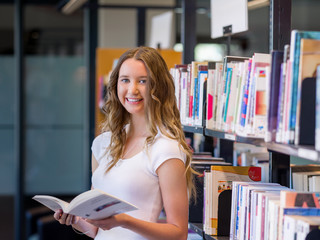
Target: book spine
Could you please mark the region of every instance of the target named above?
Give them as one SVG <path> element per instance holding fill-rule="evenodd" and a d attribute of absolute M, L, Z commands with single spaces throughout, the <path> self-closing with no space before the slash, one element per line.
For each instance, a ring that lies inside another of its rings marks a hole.
<path fill-rule="evenodd" d="M 283 61 L 283 56 L 284 52 L 282 51 L 273 51 L 272 54 L 271 70 L 270 77 L 270 92 L 269 99 L 268 120 L 268 131 L 267 142 L 274 141 L 276 140 L 277 121 L 279 112 L 278 113 L 279 101 L 279 97 L 281 73 L 281 65 Z"/>
<path fill-rule="evenodd" d="M 250 80 L 250 76 L 252 64 L 252 60 L 249 60 L 248 67 L 248 73 L 244 90 L 244 94 L 241 109 L 241 119 L 240 123 L 241 127 L 245 128 L 245 123 L 247 110 L 248 100 L 249 92 Z"/>
<path fill-rule="evenodd" d="M 317 67 L 316 84 L 316 107 L 315 112 L 316 110 L 315 129 L 315 149 L 318 151 L 320 151 L 320 66 Z"/>

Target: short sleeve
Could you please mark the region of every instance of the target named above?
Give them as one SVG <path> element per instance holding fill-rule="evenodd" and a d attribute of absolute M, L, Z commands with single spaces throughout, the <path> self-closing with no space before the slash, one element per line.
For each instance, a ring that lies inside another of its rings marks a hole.
<path fill-rule="evenodd" d="M 92 153 L 95 158 L 98 162 L 99 163 L 106 152 L 107 146 L 109 146 L 111 134 L 108 132 L 106 132 L 99 135 L 94 139 L 91 147 Z"/>
<path fill-rule="evenodd" d="M 186 156 L 179 144 L 176 140 L 170 139 L 166 137 L 162 136 L 161 138 L 157 139 L 155 143 L 152 145 L 151 158 L 152 163 L 151 170 L 154 175 L 156 175 L 156 171 L 159 167 L 162 164 L 166 161 L 170 159 L 180 159 L 185 164 L 186 160 Z"/>

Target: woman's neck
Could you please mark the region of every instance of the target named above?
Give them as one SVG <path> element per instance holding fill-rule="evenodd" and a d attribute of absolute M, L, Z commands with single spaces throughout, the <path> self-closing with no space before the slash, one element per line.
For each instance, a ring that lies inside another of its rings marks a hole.
<path fill-rule="evenodd" d="M 147 137 L 149 135 L 145 118 L 144 117 L 142 118 L 132 118 L 130 122 L 129 132 L 127 133 L 131 136 L 142 137 Z"/>

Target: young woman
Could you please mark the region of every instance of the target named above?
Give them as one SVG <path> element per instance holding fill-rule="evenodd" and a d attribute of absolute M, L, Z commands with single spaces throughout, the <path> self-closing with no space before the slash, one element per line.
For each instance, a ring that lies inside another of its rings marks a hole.
<path fill-rule="evenodd" d="M 89 220 L 66 214 L 61 211 L 57 211 L 54 216 L 61 224 L 71 225 L 80 231 L 95 239 L 129 240 L 152 239 L 187 239 L 188 231 L 188 212 L 189 200 L 195 191 L 192 179 L 193 171 L 190 166 L 191 158 L 191 152 L 185 140 L 181 126 L 179 112 L 176 105 L 173 80 L 163 59 L 155 49 L 147 47 L 139 47 L 127 51 L 120 58 L 117 65 L 112 74 L 108 84 L 107 99 L 104 109 L 106 116 L 102 134 L 93 141 L 92 150 L 92 187 L 99 189 L 125 200 L 137 206 L 138 210 L 99 220 Z M 166 222 L 161 224 L 157 221 L 163 208 L 166 214 Z"/>

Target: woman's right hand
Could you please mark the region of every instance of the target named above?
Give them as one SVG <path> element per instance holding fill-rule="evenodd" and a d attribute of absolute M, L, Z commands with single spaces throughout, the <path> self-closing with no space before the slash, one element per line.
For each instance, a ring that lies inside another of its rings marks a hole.
<path fill-rule="evenodd" d="M 77 216 L 76 216 L 69 214 L 65 213 L 60 209 L 58 210 L 54 213 L 54 218 L 58 221 L 59 221 L 60 224 L 64 224 L 70 226 L 68 225 L 76 224 L 79 220 L 80 218 Z"/>

